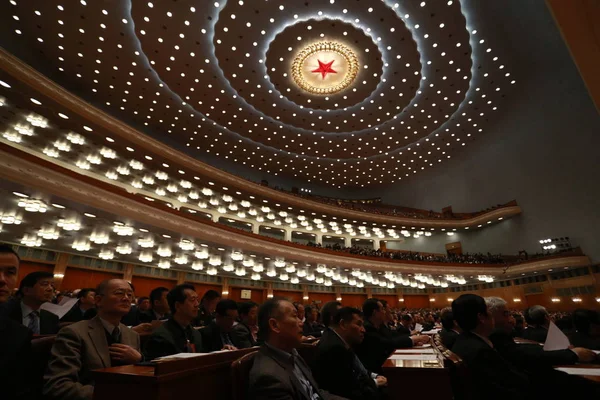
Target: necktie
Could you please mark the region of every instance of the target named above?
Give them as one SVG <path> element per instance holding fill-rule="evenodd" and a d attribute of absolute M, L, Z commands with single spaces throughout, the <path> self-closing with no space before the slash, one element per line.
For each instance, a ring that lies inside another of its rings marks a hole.
<path fill-rule="evenodd" d="M 29 314 L 29 322 L 28 327 L 33 333 L 34 334 L 40 334 L 39 317 L 39 311 L 35 310 Z"/>
<path fill-rule="evenodd" d="M 368 372 L 356 354 L 354 354 L 354 362 L 353 362 L 355 370 L 361 375 L 363 375 L 367 377 L 368 378 L 369 377 L 369 373 Z"/>
<path fill-rule="evenodd" d="M 233 345 L 233 344 L 230 339 L 228 334 L 226 333 L 222 333 L 224 334 L 221 334 L 223 344 L 226 345 Z"/>
<path fill-rule="evenodd" d="M 111 335 L 111 337 L 113 341 L 113 343 L 120 343 L 121 341 L 121 333 L 119 327 L 115 327 L 112 332 Z"/>
<path fill-rule="evenodd" d="M 292 355 L 291 361 L 294 366 L 294 368 L 297 372 L 297 377 L 300 382 L 304 388 L 306 393 L 311 400 L 322 400 L 318 393 L 318 391 L 314 388 L 309 380 L 305 375 L 302 369 L 298 363 L 296 355 Z"/>

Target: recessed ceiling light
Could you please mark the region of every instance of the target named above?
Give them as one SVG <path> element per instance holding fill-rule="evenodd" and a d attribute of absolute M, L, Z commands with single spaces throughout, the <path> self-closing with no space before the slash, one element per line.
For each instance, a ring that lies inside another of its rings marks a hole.
<path fill-rule="evenodd" d="M 97 217 L 93 214 L 89 213 L 84 213 L 84 216 L 92 218 L 96 218 Z"/>
<path fill-rule="evenodd" d="M 52 203 L 52 207 L 53 206 L 60 209 L 65 209 L 65 206 L 59 205 L 61 204 Z"/>

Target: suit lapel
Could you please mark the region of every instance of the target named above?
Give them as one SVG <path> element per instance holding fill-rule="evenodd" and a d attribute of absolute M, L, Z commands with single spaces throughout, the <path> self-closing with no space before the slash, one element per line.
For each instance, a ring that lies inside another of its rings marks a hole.
<path fill-rule="evenodd" d="M 89 329 L 89 335 L 96 350 L 100 359 L 101 359 L 104 367 L 107 368 L 111 366 L 110 355 L 109 356 L 108 344 L 104 327 L 98 316 L 90 320 L 88 325 Z"/>

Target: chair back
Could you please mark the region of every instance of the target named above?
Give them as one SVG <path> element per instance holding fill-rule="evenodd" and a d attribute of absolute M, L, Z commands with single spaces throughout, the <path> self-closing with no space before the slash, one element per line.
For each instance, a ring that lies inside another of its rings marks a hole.
<path fill-rule="evenodd" d="M 446 348 L 439 334 L 435 334 L 433 338 L 433 344 L 442 355 L 444 358 L 444 366 L 449 369 L 452 384 L 452 388 L 455 400 L 476 400 L 472 390 L 473 384 L 471 376 L 466 364 L 458 355 Z"/>
<path fill-rule="evenodd" d="M 232 400 L 244 400 L 249 396 L 247 396 L 249 384 L 249 374 L 254 362 L 254 358 L 258 351 L 256 351 L 249 353 L 234 361 L 231 365 L 232 391 Z"/>

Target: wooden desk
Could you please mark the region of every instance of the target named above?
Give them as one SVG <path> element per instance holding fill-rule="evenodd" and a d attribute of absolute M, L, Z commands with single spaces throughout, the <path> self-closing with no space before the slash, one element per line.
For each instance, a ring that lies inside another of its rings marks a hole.
<path fill-rule="evenodd" d="M 401 399 L 422 397 L 422 391 L 423 387 L 428 387 L 435 382 L 436 394 L 436 400 L 453 400 L 453 395 L 449 370 L 444 367 L 443 357 L 439 351 L 433 347 L 429 347 L 420 352 L 408 351 L 412 349 L 398 349 L 387 359 L 383 365 L 383 375 L 388 379 L 388 397 L 391 399 Z M 420 355 L 436 355 L 436 360 L 414 360 L 398 359 L 398 357 L 407 356 Z"/>
<path fill-rule="evenodd" d="M 600 365 L 594 364 L 576 364 L 578 365 L 574 365 L 560 366 L 556 368 L 566 368 L 587 369 L 596 369 L 600 368 Z M 600 376 L 584 375 L 577 375 L 589 380 L 600 383 Z"/>
<path fill-rule="evenodd" d="M 232 395 L 230 366 L 232 362 L 246 354 L 258 350 L 257 348 L 246 349 L 205 355 L 200 357 L 161 362 L 153 366 L 128 366 L 114 367 L 93 371 L 93 376 L 95 381 L 94 400 L 130 400 L 134 399 L 155 400 L 179 400 L 195 393 L 203 398 L 225 400 L 230 400 Z"/>

